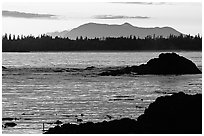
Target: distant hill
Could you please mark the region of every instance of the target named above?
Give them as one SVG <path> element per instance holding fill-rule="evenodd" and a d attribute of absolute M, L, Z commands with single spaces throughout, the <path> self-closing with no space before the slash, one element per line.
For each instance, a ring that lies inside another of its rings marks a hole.
<path fill-rule="evenodd" d="M 69 31 L 66 30 L 61 32 L 55 32 L 47 33 L 47 35 L 49 35 L 53 37 L 57 36 L 65 38 L 68 37 L 71 39 L 76 39 L 76 37 L 81 37 L 79 36 L 90 38 L 88 39 L 92 39 L 96 37 L 98 38 L 107 37 L 122 37 L 120 36 L 127 37 L 131 35 L 134 36 L 141 38 L 144 38 L 149 35 L 157 37 L 158 36 L 162 36 L 166 38 L 167 37 L 171 34 L 172 35 L 178 36 L 183 33 L 181 33 L 178 31 L 170 27 L 161 27 L 147 28 L 137 27 L 132 25 L 128 23 L 125 23 L 121 25 L 114 25 L 102 24 L 92 23 L 89 23 L 82 25 Z"/>
<path fill-rule="evenodd" d="M 46 34 L 53 37 L 57 37 L 56 36 L 64 38 L 67 33 L 69 33 L 69 31 L 67 30 L 63 30 L 65 31 L 57 32 L 59 31 L 53 32 L 49 32 Z"/>

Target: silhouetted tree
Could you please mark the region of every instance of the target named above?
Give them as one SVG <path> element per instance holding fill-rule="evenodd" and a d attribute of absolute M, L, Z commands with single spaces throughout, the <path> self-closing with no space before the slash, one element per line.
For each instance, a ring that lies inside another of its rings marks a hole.
<path fill-rule="evenodd" d="M 10 33 L 9 35 L 9 39 L 7 40 L 12 40 L 11 35 Z"/>
<path fill-rule="evenodd" d="M 13 40 L 15 40 L 15 35 L 13 35 Z"/>
<path fill-rule="evenodd" d="M 187 51 L 189 50 L 202 51 L 202 37 L 200 37 L 200 35 L 193 36 L 189 35 L 183 35 L 177 36 L 171 35 L 167 38 L 163 38 L 162 36 L 153 37 L 149 35 L 143 39 L 141 39 L 138 37 L 130 35 L 129 37 L 104 37 L 100 38 L 88 39 L 87 37 L 83 38 L 82 36 L 76 38 L 76 40 L 72 40 L 68 38 L 55 37 L 53 38 L 50 36 L 44 34 L 36 37 L 32 36 L 33 35 L 25 36 L 21 35 L 21 36 L 17 35 L 17 40 L 14 35 L 12 40 L 11 35 L 12 34 L 4 34 L 2 37 L 2 50 L 3 52 L 10 51 L 8 52 L 23 51 L 131 51 L 154 50 L 183 50 Z"/>

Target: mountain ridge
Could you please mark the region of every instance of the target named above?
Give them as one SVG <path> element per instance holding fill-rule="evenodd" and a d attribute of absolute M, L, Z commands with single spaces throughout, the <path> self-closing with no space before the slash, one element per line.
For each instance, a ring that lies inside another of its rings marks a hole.
<path fill-rule="evenodd" d="M 77 37 L 81 37 L 81 35 L 84 39 L 86 37 L 90 39 L 96 38 L 109 37 L 127 37 L 131 35 L 134 36 L 141 38 L 144 38 L 149 35 L 157 37 L 160 36 L 167 38 L 169 35 L 173 35 L 178 36 L 182 34 L 182 33 L 173 28 L 168 26 L 162 27 L 149 27 L 149 28 L 133 26 L 133 25 L 127 22 L 124 23 L 120 25 L 116 24 L 103 24 L 90 22 L 79 26 L 70 30 L 71 31 L 66 30 L 59 32 L 51 32 L 46 34 L 53 37 L 54 37 L 58 36 L 64 38 L 76 39 Z"/>

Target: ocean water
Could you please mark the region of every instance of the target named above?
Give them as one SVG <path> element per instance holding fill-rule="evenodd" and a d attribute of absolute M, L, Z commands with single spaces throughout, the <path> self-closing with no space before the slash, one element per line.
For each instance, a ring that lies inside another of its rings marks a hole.
<path fill-rule="evenodd" d="M 164 95 L 170 95 L 171 93 L 181 91 L 189 94 L 202 93 L 202 74 L 188 75 L 169 75 L 165 76 L 151 75 L 140 75 L 108 76 L 98 76 L 97 74 L 107 69 L 114 69 L 119 67 L 137 65 L 145 63 L 150 59 L 158 56 L 161 52 L 86 52 L 62 52 L 54 53 L 37 52 L 33 53 L 2 53 L 2 65 L 8 68 L 8 69 L 2 71 L 2 117 L 4 118 L 9 117 L 18 119 L 11 121 L 6 120 L 2 121 L 2 125 L 8 122 L 15 122 L 17 125 L 13 127 L 2 128 L 2 133 L 17 133 L 36 133 L 34 134 L 42 133 L 42 125 L 45 124 L 45 129 L 57 125 L 53 123 L 59 120 L 65 123 L 73 123 L 78 124 L 77 119 L 82 119 L 84 123 L 88 121 L 97 122 L 107 120 L 112 120 L 107 117 L 107 115 L 112 116 L 112 119 L 118 119 L 126 117 L 135 119 L 144 112 L 145 108 L 158 97 Z M 197 65 L 199 69 L 202 69 L 202 52 L 176 52 L 179 54 L 191 60 Z M 84 69 L 91 66 L 95 67 L 92 69 Z"/>

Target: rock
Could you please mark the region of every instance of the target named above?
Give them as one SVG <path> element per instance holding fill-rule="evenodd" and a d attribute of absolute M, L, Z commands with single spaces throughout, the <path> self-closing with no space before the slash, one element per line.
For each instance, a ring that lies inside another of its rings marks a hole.
<path fill-rule="evenodd" d="M 136 108 L 144 108 L 144 107 L 136 105 Z"/>
<path fill-rule="evenodd" d="M 101 76 L 118 76 L 126 74 L 130 74 L 131 73 L 131 69 L 130 71 L 129 67 L 125 67 L 127 68 L 123 68 L 115 70 L 109 70 L 98 74 Z"/>
<path fill-rule="evenodd" d="M 6 117 L 7 118 L 2 118 L 2 121 L 9 121 L 16 120 L 20 120 L 18 118 L 14 118 Z"/>
<path fill-rule="evenodd" d="M 4 66 L 2 66 L 2 70 L 8 69 Z"/>
<path fill-rule="evenodd" d="M 133 130 L 134 124 L 136 121 L 131 119 L 125 118 L 124 119 L 118 120 L 108 121 L 110 122 L 105 121 L 97 123 L 90 122 L 84 123 L 80 123 L 79 125 L 73 124 L 65 124 L 60 127 L 57 126 L 53 128 L 51 128 L 46 132 L 44 133 L 49 134 L 67 134 L 65 133 L 74 134 L 111 134 L 118 133 L 122 134 L 129 133 L 133 132 L 130 130 Z"/>
<path fill-rule="evenodd" d="M 108 117 L 110 119 L 112 119 L 112 116 L 108 115 L 105 116 Z"/>
<path fill-rule="evenodd" d="M 139 133 L 153 133 L 178 134 L 189 134 L 202 133 L 202 95 L 200 94 L 192 95 L 188 95 L 181 92 L 177 93 L 170 96 L 165 96 L 157 98 L 155 102 L 151 103 L 149 106 L 141 116 L 139 116 L 137 120 Z"/>
<path fill-rule="evenodd" d="M 167 74 L 201 74 L 201 72 L 192 61 L 185 58 L 175 53 L 161 53 L 159 56 L 159 58 L 155 58 L 148 61 L 146 64 L 142 64 L 138 66 L 134 66 L 122 68 L 117 70 L 107 71 L 101 73 L 98 75 L 105 76 L 118 76 L 120 75 L 134 73 L 139 75 L 146 74 L 166 75 Z"/>
<path fill-rule="evenodd" d="M 14 120 L 14 118 L 6 117 L 7 118 L 2 118 L 2 121 L 6 121 L 6 120 L 10 121 Z"/>
<path fill-rule="evenodd" d="M 155 58 L 148 61 L 147 64 L 141 65 L 137 67 L 136 66 L 135 72 L 136 70 L 137 74 L 200 74 L 201 72 L 192 61 L 185 58 L 175 53 L 161 53 L 159 56 L 159 58 Z"/>
<path fill-rule="evenodd" d="M 58 125 L 64 123 L 62 121 L 58 120 L 55 122 L 53 123 L 56 124 Z"/>
<path fill-rule="evenodd" d="M 56 69 L 52 71 L 56 72 L 65 72 L 67 70 L 63 69 Z"/>
<path fill-rule="evenodd" d="M 92 70 L 96 68 L 97 67 L 91 66 L 84 69 L 87 70 Z"/>
<path fill-rule="evenodd" d="M 5 129 L 7 127 L 13 127 L 17 125 L 16 123 L 12 122 L 8 122 L 4 124 Z"/>
<path fill-rule="evenodd" d="M 82 122 L 84 120 L 80 119 L 77 118 L 76 121 L 78 122 Z"/>
<path fill-rule="evenodd" d="M 78 124 L 63 124 L 62 126 L 58 126 L 51 128 L 45 133 L 50 134 L 69 134 L 67 133 L 74 134 L 138 134 L 179 134 L 202 134 L 202 95 L 200 94 L 193 95 L 189 95 L 182 93 L 177 93 L 170 96 L 164 96 L 157 98 L 155 102 L 151 103 L 142 115 L 138 117 L 137 121 L 133 119 L 125 118 L 118 120 L 113 120 L 108 122 L 106 121 L 96 123 L 90 122 Z"/>

